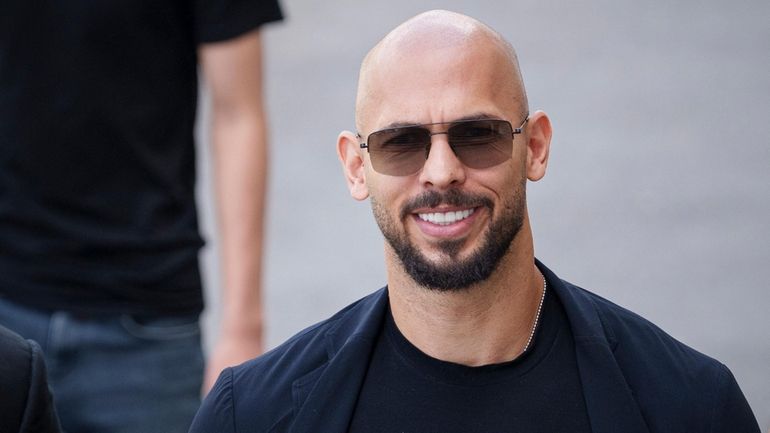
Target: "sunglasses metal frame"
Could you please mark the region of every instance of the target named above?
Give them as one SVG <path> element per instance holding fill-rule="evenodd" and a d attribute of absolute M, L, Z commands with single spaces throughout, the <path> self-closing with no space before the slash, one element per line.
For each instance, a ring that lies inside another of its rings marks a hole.
<path fill-rule="evenodd" d="M 452 127 L 466 123 L 485 121 L 494 121 L 507 123 L 511 129 L 511 138 L 514 139 L 516 134 L 522 133 L 525 126 L 529 119 L 528 113 L 518 127 L 513 128 L 510 122 L 504 119 L 490 118 L 485 118 L 461 120 L 448 122 L 441 122 L 394 127 L 381 129 L 373 132 L 367 135 L 367 139 L 359 143 L 360 148 L 367 149 L 367 153 L 372 153 L 368 144 L 369 138 L 373 134 L 381 133 L 400 129 L 415 128 L 424 129 L 428 130 L 430 137 L 443 134 L 448 135 L 449 131 Z M 429 127 L 437 125 L 448 125 L 445 131 L 431 132 Z M 425 146 L 426 152 L 426 158 L 432 143 L 428 142 Z M 363 138 L 360 133 L 356 133 L 357 138 L 361 139 Z M 452 145 L 450 140 L 450 147 Z"/>

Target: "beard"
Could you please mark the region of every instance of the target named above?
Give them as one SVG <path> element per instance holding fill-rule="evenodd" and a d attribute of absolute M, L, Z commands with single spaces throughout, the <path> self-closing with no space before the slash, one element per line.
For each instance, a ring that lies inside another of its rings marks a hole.
<path fill-rule="evenodd" d="M 522 227 L 525 211 L 525 179 L 513 192 L 508 200 L 503 202 L 503 208 L 499 217 L 493 219 L 485 231 L 480 245 L 465 258 L 459 258 L 459 254 L 464 243 L 463 239 L 442 241 L 437 244 L 441 258 L 432 261 L 420 251 L 388 213 L 386 209 L 373 196 L 371 202 L 375 219 L 385 239 L 395 252 L 407 274 L 420 286 L 437 291 L 457 291 L 465 289 L 489 278 L 509 249 L 512 242 Z M 494 204 L 489 198 L 452 189 L 445 192 L 430 190 L 412 199 L 402 207 L 399 215 L 401 223 L 412 216 L 412 210 L 425 207 L 434 207 L 443 204 L 460 207 L 485 207 L 493 216 Z"/>

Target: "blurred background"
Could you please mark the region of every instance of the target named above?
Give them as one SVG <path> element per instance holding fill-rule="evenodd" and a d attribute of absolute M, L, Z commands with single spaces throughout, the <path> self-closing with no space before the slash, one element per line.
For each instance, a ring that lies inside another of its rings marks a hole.
<path fill-rule="evenodd" d="M 392 28 L 415 14 L 438 7 L 471 15 L 501 32 L 517 48 L 532 110 L 543 109 L 551 116 L 554 132 L 549 170 L 544 180 L 527 186 L 537 256 L 562 278 L 595 292 L 650 319 L 679 340 L 726 363 L 739 381 L 764 431 L 770 431 L 770 133 L 770 4 L 767 0 L 602 1 L 433 1 L 393 0 L 387 2 L 283 0 L 287 21 L 264 29 L 267 101 L 271 123 L 271 159 L 264 285 L 268 349 L 385 284 L 381 238 L 367 202 L 356 202 L 349 196 L 334 149 L 339 131 L 354 128 L 354 101 L 359 63 L 367 51 Z M 218 270 L 206 130 L 199 130 L 199 203 L 206 246 L 202 255 L 209 307 L 204 318 L 206 336 L 212 336 L 218 311 Z M 200 116 L 207 116 L 204 97 Z"/>

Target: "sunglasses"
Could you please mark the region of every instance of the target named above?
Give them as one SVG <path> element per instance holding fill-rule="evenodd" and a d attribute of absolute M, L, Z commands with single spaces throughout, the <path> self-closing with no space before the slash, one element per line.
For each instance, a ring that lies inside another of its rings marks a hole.
<path fill-rule="evenodd" d="M 446 134 L 450 146 L 457 157 L 465 166 L 475 169 L 483 169 L 497 165 L 511 158 L 512 152 L 512 141 L 516 134 L 520 134 L 528 120 L 527 116 L 518 128 L 513 128 L 509 121 L 498 119 L 485 119 L 425 124 L 411 126 L 382 129 L 369 134 L 365 142 L 360 143 L 360 148 L 366 148 L 369 154 L 373 169 L 379 173 L 394 176 L 405 176 L 415 174 L 422 169 L 430 151 L 432 136 Z"/>

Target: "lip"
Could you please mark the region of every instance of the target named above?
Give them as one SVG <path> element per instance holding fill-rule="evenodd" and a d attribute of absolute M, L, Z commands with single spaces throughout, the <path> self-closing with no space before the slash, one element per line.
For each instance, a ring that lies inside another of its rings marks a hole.
<path fill-rule="evenodd" d="M 468 235 L 472 229 L 475 220 L 481 212 L 483 207 L 439 207 L 435 208 L 423 208 L 412 212 L 411 216 L 413 220 L 423 234 L 429 237 L 445 240 L 459 238 Z M 439 224 L 421 219 L 418 214 L 455 212 L 467 210 L 472 210 L 471 214 L 466 218 L 444 225 Z"/>

